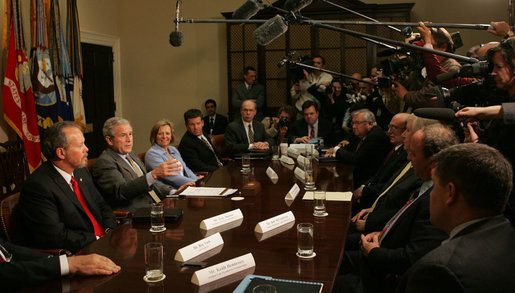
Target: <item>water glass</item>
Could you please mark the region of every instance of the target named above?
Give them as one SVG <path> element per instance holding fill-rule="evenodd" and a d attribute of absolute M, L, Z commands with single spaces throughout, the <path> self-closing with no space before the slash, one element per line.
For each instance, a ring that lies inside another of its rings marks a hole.
<path fill-rule="evenodd" d="M 162 280 L 166 277 L 163 272 L 163 247 L 162 243 L 154 242 L 149 242 L 144 245 L 145 264 L 146 270 L 146 274 L 143 279 L 147 282 L 157 282 Z"/>
<path fill-rule="evenodd" d="M 243 154 L 242 157 L 242 165 L 241 172 L 244 174 L 249 174 L 251 170 L 250 165 L 251 167 L 250 160 L 250 154 Z"/>
<path fill-rule="evenodd" d="M 150 231 L 153 232 L 161 232 L 166 230 L 165 226 L 164 217 L 164 213 L 163 204 L 161 203 L 153 203 L 155 204 L 151 204 L 151 226 Z"/>
<path fill-rule="evenodd" d="M 305 183 L 304 188 L 305 190 L 310 191 L 316 190 L 314 179 L 314 175 L 313 168 L 312 159 L 308 157 L 304 160 L 305 164 Z"/>
<path fill-rule="evenodd" d="M 298 237 L 297 255 L 301 257 L 310 257 L 314 254 L 313 231 L 313 223 L 299 223 L 297 226 L 297 239 Z"/>
<path fill-rule="evenodd" d="M 324 217 L 328 215 L 325 208 L 326 195 L 326 191 L 315 191 L 314 194 L 314 210 L 313 215 L 319 217 Z"/>
<path fill-rule="evenodd" d="M 281 143 L 280 146 L 281 155 L 283 156 L 287 156 L 288 154 L 287 149 L 288 151 L 288 143 Z"/>
<path fill-rule="evenodd" d="M 279 160 L 279 146 L 272 146 L 272 160 Z"/>

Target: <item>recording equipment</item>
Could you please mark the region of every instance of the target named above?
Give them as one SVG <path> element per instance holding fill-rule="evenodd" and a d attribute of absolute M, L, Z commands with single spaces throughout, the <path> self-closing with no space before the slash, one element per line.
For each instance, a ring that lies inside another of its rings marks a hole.
<path fill-rule="evenodd" d="M 280 118 L 278 122 L 278 126 L 281 127 L 285 127 L 289 126 L 289 118 L 286 116 L 284 116 Z"/>
<path fill-rule="evenodd" d="M 280 68 L 284 66 L 286 64 L 291 61 L 293 57 L 296 53 L 296 51 L 292 50 L 294 51 L 290 51 L 282 60 L 278 62 L 277 66 Z"/>
<path fill-rule="evenodd" d="M 258 12 L 260 8 L 258 4 L 258 2 L 262 2 L 261 1 L 255 0 L 247 0 L 243 5 L 233 12 L 232 19 L 249 19 L 258 13 Z"/>
<path fill-rule="evenodd" d="M 488 76 L 490 71 L 489 64 L 487 61 L 481 61 L 476 63 L 463 65 L 460 70 L 452 70 L 446 73 L 443 73 L 436 76 L 436 83 L 438 84 L 445 81 L 458 77 L 467 77 L 484 76 L 484 77 Z"/>
<path fill-rule="evenodd" d="M 182 32 L 179 31 L 180 13 L 180 7 L 181 1 L 179 0 L 176 2 L 175 21 L 174 19 L 175 25 L 175 31 L 171 32 L 169 36 L 169 41 L 172 46 L 177 47 L 182 45 L 184 37 Z"/>
<path fill-rule="evenodd" d="M 309 5 L 314 1 L 312 0 L 286 0 L 284 6 L 286 10 L 290 11 L 295 12 L 299 11 Z"/>
<path fill-rule="evenodd" d="M 413 113 L 418 117 L 438 120 L 445 121 L 454 121 L 455 119 L 455 112 L 453 109 L 447 108 L 416 108 Z"/>
<path fill-rule="evenodd" d="M 266 46 L 277 38 L 284 34 L 288 28 L 288 23 L 284 17 L 280 15 L 276 15 L 264 23 L 256 29 L 253 33 L 254 38 L 258 44 L 262 46 Z"/>

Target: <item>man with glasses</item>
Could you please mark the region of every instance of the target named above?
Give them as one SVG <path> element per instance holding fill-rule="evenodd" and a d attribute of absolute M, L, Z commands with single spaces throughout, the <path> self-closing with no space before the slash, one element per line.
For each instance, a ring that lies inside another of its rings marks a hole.
<path fill-rule="evenodd" d="M 340 161 L 354 166 L 353 179 L 353 183 L 355 187 L 360 186 L 375 174 L 391 150 L 392 146 L 387 135 L 381 128 L 377 126 L 374 114 L 369 109 L 360 109 L 352 113 L 352 128 L 354 135 L 360 140 L 355 144 L 350 144 L 345 140 L 333 149 L 328 152 L 327 156 L 333 155 Z"/>

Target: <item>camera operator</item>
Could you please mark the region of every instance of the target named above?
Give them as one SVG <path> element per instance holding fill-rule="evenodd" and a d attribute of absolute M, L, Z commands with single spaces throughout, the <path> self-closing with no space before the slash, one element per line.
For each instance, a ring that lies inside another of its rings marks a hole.
<path fill-rule="evenodd" d="M 296 116 L 296 110 L 292 105 L 287 105 L 279 108 L 278 113 L 278 117 L 265 117 L 262 121 L 266 131 L 270 137 L 274 138 L 277 144 L 280 144 L 285 139 L 289 139 L 293 134 L 292 130 L 292 126 Z"/>
<path fill-rule="evenodd" d="M 324 92 L 326 87 L 330 85 L 333 78 L 330 74 L 321 71 L 315 70 L 312 73 L 305 69 L 302 70 L 304 77 L 297 82 L 295 82 L 290 91 L 291 98 L 298 112 L 298 116 L 301 117 L 302 115 L 302 106 L 305 101 L 311 100 L 315 100 L 312 94 L 309 93 L 307 89 L 314 85 L 320 92 Z M 312 58 L 313 66 L 318 68 L 325 69 L 325 59 L 319 55 Z"/>
<path fill-rule="evenodd" d="M 395 91 L 397 96 L 401 99 L 405 101 L 406 105 L 415 108 L 435 106 L 437 100 L 436 97 L 426 97 L 427 93 L 435 93 L 437 89 L 436 85 L 431 80 L 427 78 L 423 82 L 421 90 L 408 91 L 400 82 L 395 81 Z M 432 28 L 428 31 L 430 32 L 424 31 L 430 35 L 424 36 L 424 42 L 432 45 L 433 49 L 444 52 L 454 52 L 454 43 L 449 33 L 443 28 Z M 446 58 L 442 56 L 436 56 L 442 67 L 446 71 L 457 70 L 458 72 L 461 66 L 456 60 L 450 58 Z"/>

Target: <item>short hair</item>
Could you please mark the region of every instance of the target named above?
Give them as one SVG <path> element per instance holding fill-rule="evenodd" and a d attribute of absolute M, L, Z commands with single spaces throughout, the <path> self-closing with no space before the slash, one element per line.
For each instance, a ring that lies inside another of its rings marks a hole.
<path fill-rule="evenodd" d="M 56 153 L 56 149 L 61 147 L 66 149 L 68 145 L 67 139 L 63 129 L 69 127 L 74 127 L 82 131 L 78 125 L 73 122 L 69 121 L 62 121 L 56 123 L 50 127 L 45 131 L 44 137 L 42 143 L 42 152 L 44 156 L 45 156 L 47 160 L 53 160 L 57 157 Z"/>
<path fill-rule="evenodd" d="M 487 209 L 497 214 L 503 212 L 513 186 L 513 173 L 511 164 L 499 151 L 487 145 L 476 143 L 464 143 L 447 148 L 436 155 L 433 160 L 436 164 L 435 173 L 441 183 L 446 184 L 450 182 L 454 183 L 457 191 L 462 193 L 467 204 L 472 208 L 483 210 Z"/>
<path fill-rule="evenodd" d="M 289 105 L 285 105 L 285 106 L 280 107 L 277 113 L 277 117 L 278 116 L 283 112 L 287 113 L 293 119 L 295 119 L 297 112 L 297 111 L 294 106 Z"/>
<path fill-rule="evenodd" d="M 495 53 L 500 52 L 501 52 L 502 57 L 506 63 L 510 65 L 511 68 L 515 68 L 515 51 L 514 53 L 515 45 L 515 38 L 511 38 L 501 42 L 499 45 L 488 50 L 487 54 L 487 58 L 490 64 L 494 64 L 492 60 Z"/>
<path fill-rule="evenodd" d="M 421 129 L 427 126 L 437 124 L 442 124 L 438 121 L 440 120 L 433 119 L 423 118 L 417 116 L 413 114 L 410 114 L 410 116 L 407 121 L 408 122 L 409 120 L 413 120 L 412 127 L 412 132 L 416 132 L 416 131 Z"/>
<path fill-rule="evenodd" d="M 442 150 L 458 143 L 458 140 L 453 130 L 448 127 L 441 124 L 433 124 L 418 130 L 421 131 L 423 135 L 422 142 L 422 151 L 425 158 L 428 158 L 436 154 Z"/>
<path fill-rule="evenodd" d="M 375 115 L 368 109 L 359 109 L 357 110 L 352 112 L 351 114 L 351 118 L 353 118 L 358 115 L 358 114 L 363 113 L 363 118 L 365 122 L 373 123 L 375 127 L 376 124 L 377 126 Z"/>
<path fill-rule="evenodd" d="M 444 28 L 433 28 L 435 27 L 431 28 L 431 33 L 438 47 L 445 45 L 443 44 L 447 44 L 447 47 L 446 52 L 448 52 L 452 53 L 455 51 L 454 44 L 454 43 L 451 36 L 448 31 Z"/>
<path fill-rule="evenodd" d="M 257 104 L 254 100 L 250 99 L 246 99 L 248 100 L 245 100 L 241 103 L 240 110 L 242 109 L 244 103 L 249 102 L 250 102 L 254 105 L 254 109 L 258 110 L 257 109 Z"/>
<path fill-rule="evenodd" d="M 325 61 L 326 62 L 324 57 L 320 55 L 316 55 L 314 56 L 313 56 L 312 60 L 314 60 L 316 58 L 320 58 L 322 60 L 322 64 L 325 65 Z"/>
<path fill-rule="evenodd" d="M 216 101 L 213 99 L 207 99 L 204 104 L 204 105 L 206 108 L 207 104 L 211 103 L 214 104 L 215 107 L 217 107 Z"/>
<path fill-rule="evenodd" d="M 252 66 L 248 66 L 244 68 L 244 75 L 247 75 L 249 71 L 258 71 Z"/>
<path fill-rule="evenodd" d="M 191 119 L 199 117 L 202 118 L 202 112 L 198 109 L 188 109 L 184 114 L 184 119 L 185 123 L 188 123 L 188 119 Z"/>
<path fill-rule="evenodd" d="M 316 111 L 319 112 L 319 107 L 318 103 L 315 102 L 311 100 L 309 100 L 305 101 L 302 105 L 302 111 L 304 111 L 306 109 L 311 108 L 309 107 L 314 106 Z"/>
<path fill-rule="evenodd" d="M 105 121 L 103 128 L 103 136 L 106 137 L 106 136 L 113 137 L 115 136 L 115 132 L 114 128 L 118 125 L 130 125 L 130 122 L 126 119 L 119 117 L 111 117 Z"/>
<path fill-rule="evenodd" d="M 170 144 L 174 142 L 175 140 L 175 135 L 174 126 L 172 122 L 168 120 L 163 118 L 155 123 L 151 129 L 150 136 L 150 140 L 151 144 L 154 144 L 156 140 L 157 135 L 161 127 L 166 125 L 170 126 L 171 130 L 172 137 L 171 138 Z"/>

